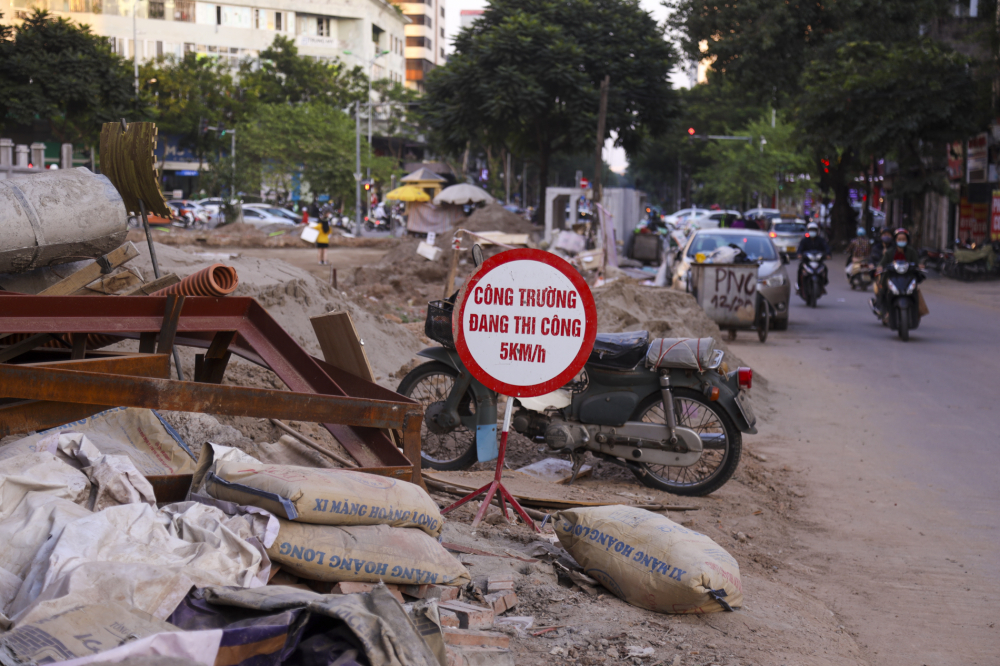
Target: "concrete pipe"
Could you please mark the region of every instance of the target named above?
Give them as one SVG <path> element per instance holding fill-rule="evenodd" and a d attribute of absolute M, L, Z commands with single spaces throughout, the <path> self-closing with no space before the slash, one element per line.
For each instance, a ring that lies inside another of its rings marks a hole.
<path fill-rule="evenodd" d="M 108 178 L 81 168 L 52 171 L 0 180 L 0 273 L 19 273 L 41 267 L 99 257 L 120 246 L 127 235 L 127 215 L 122 198 Z"/>

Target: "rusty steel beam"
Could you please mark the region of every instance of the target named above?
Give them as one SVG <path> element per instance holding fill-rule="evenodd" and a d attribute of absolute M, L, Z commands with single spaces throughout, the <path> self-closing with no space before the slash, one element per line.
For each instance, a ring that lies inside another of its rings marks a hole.
<path fill-rule="evenodd" d="M 306 397 L 322 396 L 347 398 L 357 386 L 342 386 L 277 323 L 264 308 L 252 298 L 230 296 L 225 298 L 186 297 L 177 320 L 175 345 L 209 348 L 218 331 L 236 331 L 236 337 L 228 347 L 230 352 L 273 371 L 292 391 Z M 40 297 L 0 292 L 0 331 L 24 333 L 101 333 L 134 339 L 145 338 L 150 345 L 160 333 L 167 310 L 166 297 L 94 297 L 90 296 Z M 407 459 L 380 428 L 400 429 L 403 425 L 405 408 L 413 407 L 406 398 L 393 394 L 399 410 L 392 425 L 365 425 L 354 420 L 337 422 L 336 415 L 369 403 L 370 399 L 343 404 L 341 410 L 327 409 L 326 416 L 314 419 L 269 411 L 261 416 L 295 420 L 314 420 L 322 423 L 364 468 L 390 469 L 412 465 L 413 481 L 420 483 L 420 457 Z M 193 406 L 189 404 L 184 410 L 221 413 Z M 211 390 L 237 387 L 201 385 Z M 420 450 L 411 443 L 406 449 Z M 388 424 L 391 418 L 378 422 Z"/>
<path fill-rule="evenodd" d="M 15 400 L 0 405 L 0 437 L 44 430 L 86 418 L 107 409 L 109 405 L 35 400 Z M 53 367 L 63 369 L 78 370 L 122 376 L 167 378 L 169 374 L 169 357 L 165 355 L 138 355 L 133 357 L 106 358 L 39 363 L 18 366 L 24 368 Z"/>

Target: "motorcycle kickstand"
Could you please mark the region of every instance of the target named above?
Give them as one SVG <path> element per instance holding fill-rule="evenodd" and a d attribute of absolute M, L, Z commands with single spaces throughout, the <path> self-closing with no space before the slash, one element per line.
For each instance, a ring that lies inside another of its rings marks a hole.
<path fill-rule="evenodd" d="M 572 475 L 565 485 L 569 486 L 573 484 L 577 478 L 586 458 L 586 452 L 578 453 L 575 452 L 571 453 L 572 467 Z"/>

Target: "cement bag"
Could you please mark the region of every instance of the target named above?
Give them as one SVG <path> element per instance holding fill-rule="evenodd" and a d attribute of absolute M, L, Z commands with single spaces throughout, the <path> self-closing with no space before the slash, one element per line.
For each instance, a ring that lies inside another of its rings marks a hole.
<path fill-rule="evenodd" d="M 75 422 L 67 424 L 20 439 L 0 448 L 0 460 L 23 453 L 44 450 L 57 455 L 58 438 L 51 440 L 51 435 L 62 433 L 84 433 L 100 453 L 127 456 L 142 474 L 149 476 L 184 474 L 192 473 L 196 467 L 194 456 L 182 439 L 155 411 L 147 409 L 117 407 Z"/>
<path fill-rule="evenodd" d="M 311 525 L 281 520 L 278 536 L 267 552 L 272 561 L 280 563 L 283 569 L 312 580 L 410 584 L 464 585 L 471 581 L 466 568 L 436 541 L 421 530 L 392 528 L 386 525 L 355 527 L 342 527 Z"/>
<path fill-rule="evenodd" d="M 742 587 L 738 564 L 727 552 L 708 537 L 683 527 L 662 516 L 645 510 L 622 506 L 608 506 L 562 511 L 556 515 L 555 530 L 560 542 L 583 568 L 586 574 L 596 579 L 617 596 L 631 604 L 654 611 L 673 613 L 709 613 L 741 607 L 743 600 Z"/>
<path fill-rule="evenodd" d="M 205 489 L 212 497 L 265 509 L 280 517 L 304 523 L 341 526 L 382 524 L 397 527 L 417 527 L 435 537 L 441 533 L 444 521 L 437 505 L 424 490 L 417 485 L 387 477 L 334 468 L 320 468 L 218 461 L 214 466 L 214 471 L 205 477 Z"/>

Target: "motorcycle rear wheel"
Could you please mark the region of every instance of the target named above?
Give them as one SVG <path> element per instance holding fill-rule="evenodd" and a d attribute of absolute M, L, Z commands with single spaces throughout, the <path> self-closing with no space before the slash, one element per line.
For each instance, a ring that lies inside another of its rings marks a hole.
<path fill-rule="evenodd" d="M 677 425 L 689 428 L 700 434 L 723 434 L 725 438 L 722 449 L 706 449 L 698 463 L 689 467 L 675 467 L 645 463 L 638 463 L 629 467 L 643 485 L 678 495 L 691 496 L 703 496 L 715 491 L 727 482 L 736 471 L 741 456 L 742 444 L 741 434 L 730 417 L 717 403 L 707 401 L 701 393 L 687 389 L 675 388 L 673 392 Z M 639 405 L 630 420 L 664 424 L 665 420 L 662 400 L 658 394 L 653 394 Z"/>
<path fill-rule="evenodd" d="M 426 412 L 429 407 L 447 399 L 458 376 L 458 371 L 446 364 L 435 361 L 422 364 L 408 373 L 400 383 L 397 392 L 420 403 L 425 411 L 425 417 L 421 426 L 421 455 L 422 465 L 436 470 L 447 471 L 466 469 L 477 461 L 477 450 L 474 432 L 462 425 L 447 432 L 437 433 L 430 430 L 427 423 Z M 459 415 L 474 414 L 476 405 L 474 396 L 469 389 L 459 405 Z"/>

